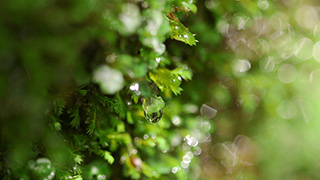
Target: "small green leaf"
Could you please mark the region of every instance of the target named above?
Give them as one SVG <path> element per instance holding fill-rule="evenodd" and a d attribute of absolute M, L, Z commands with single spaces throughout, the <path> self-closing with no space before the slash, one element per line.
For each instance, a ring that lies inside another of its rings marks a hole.
<path fill-rule="evenodd" d="M 127 111 L 127 121 L 129 124 L 133 124 L 133 120 L 132 115 L 130 111 Z"/>
<path fill-rule="evenodd" d="M 171 90 L 175 95 L 181 94 L 180 93 L 182 90 L 182 88 L 180 88 L 181 80 L 170 71 L 171 70 L 165 69 L 159 69 L 155 71 L 149 73 L 150 78 L 158 87 L 161 91 L 167 91 Z"/>
<path fill-rule="evenodd" d="M 145 163 L 143 161 L 142 164 L 141 168 L 143 173 L 149 178 L 159 178 L 160 175 L 152 168 Z"/>
<path fill-rule="evenodd" d="M 92 135 L 95 131 L 96 127 L 97 115 L 97 109 L 93 107 L 92 108 L 92 114 L 93 112 L 91 119 L 92 120 L 88 123 L 90 123 L 88 127 L 87 133 L 90 135 Z"/>
<path fill-rule="evenodd" d="M 117 124 L 116 129 L 118 133 L 126 132 L 125 131 L 125 124 L 123 122 L 119 122 L 121 123 Z"/>
<path fill-rule="evenodd" d="M 176 75 L 176 76 L 180 76 L 181 77 L 185 80 L 191 80 L 192 78 L 192 74 L 191 70 L 186 68 L 179 67 L 177 68 L 173 70 L 172 69 L 172 73 Z"/>
<path fill-rule="evenodd" d="M 64 99 L 60 98 L 56 98 L 55 100 L 54 98 L 53 105 L 54 109 L 54 113 L 58 116 L 62 115 L 63 112 L 66 104 L 66 101 Z"/>
<path fill-rule="evenodd" d="M 75 175 L 77 176 L 73 176 L 72 179 L 73 180 L 82 180 L 84 179 L 80 176 L 82 175 Z"/>
<path fill-rule="evenodd" d="M 73 117 L 72 122 L 71 120 L 70 124 L 73 128 L 77 128 L 80 124 L 79 108 L 79 107 L 78 105 L 70 116 L 71 117 Z"/>
<path fill-rule="evenodd" d="M 186 28 L 176 17 L 176 20 L 173 20 L 168 18 L 168 19 L 170 23 L 171 31 L 171 35 L 170 33 L 171 38 L 175 39 L 176 40 L 181 41 L 191 46 L 196 45 L 196 42 L 198 42 L 195 38 L 194 36 L 195 35 L 190 32 L 189 32 L 188 28 Z"/>
<path fill-rule="evenodd" d="M 54 128 L 58 131 L 61 131 L 61 124 L 59 122 L 55 122 L 54 124 Z"/>
<path fill-rule="evenodd" d="M 75 163 L 80 164 L 81 164 L 83 160 L 81 156 L 77 154 L 74 158 Z"/>
<path fill-rule="evenodd" d="M 182 3 L 183 7 L 189 10 L 194 13 L 198 12 L 197 11 L 197 6 L 194 4 L 183 1 Z"/>
<path fill-rule="evenodd" d="M 113 163 L 115 159 L 114 158 L 109 151 L 102 151 L 100 152 L 102 156 L 109 164 L 113 164 Z"/>
<path fill-rule="evenodd" d="M 60 120 L 56 117 L 52 115 L 50 115 L 54 129 L 58 131 L 61 131 L 61 123 L 59 122 Z"/>

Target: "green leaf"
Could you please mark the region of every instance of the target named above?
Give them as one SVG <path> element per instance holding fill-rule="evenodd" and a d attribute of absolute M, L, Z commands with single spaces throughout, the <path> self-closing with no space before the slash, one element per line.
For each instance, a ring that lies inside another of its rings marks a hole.
<path fill-rule="evenodd" d="M 147 163 L 142 162 L 142 164 L 141 168 L 143 173 L 149 178 L 159 178 L 159 174 L 158 173 L 157 174 L 155 170 L 146 164 Z"/>
<path fill-rule="evenodd" d="M 60 120 L 56 117 L 52 115 L 50 115 L 54 129 L 58 131 L 61 131 L 61 123 L 59 122 Z"/>
<path fill-rule="evenodd" d="M 73 180 L 83 180 L 82 176 L 80 175 L 75 175 L 77 176 L 73 176 L 72 179 Z"/>
<path fill-rule="evenodd" d="M 114 158 L 109 151 L 100 151 L 100 152 L 102 156 L 109 164 L 113 164 L 115 159 Z"/>
<path fill-rule="evenodd" d="M 70 116 L 71 117 L 73 117 L 72 122 L 71 120 L 70 124 L 73 128 L 77 128 L 80 124 L 79 108 L 79 107 L 78 105 Z"/>
<path fill-rule="evenodd" d="M 66 104 L 66 101 L 64 99 L 60 98 L 56 98 L 55 100 L 54 98 L 53 105 L 54 109 L 54 113 L 58 116 L 62 115 L 64 109 Z"/>
<path fill-rule="evenodd" d="M 198 12 L 197 11 L 197 6 L 194 4 L 183 1 L 182 4 L 184 8 L 189 10 L 194 13 Z"/>
<path fill-rule="evenodd" d="M 172 71 L 172 72 L 174 75 L 182 77 L 184 80 L 191 80 L 192 78 L 192 71 L 190 69 L 181 67 L 179 67 L 173 70 Z"/>
<path fill-rule="evenodd" d="M 110 108 L 111 112 L 114 112 L 120 116 L 118 117 L 125 118 L 125 108 L 121 102 L 121 97 L 118 97 L 116 101 L 116 99 L 108 98 L 108 97 L 97 94 L 95 96 L 98 101 L 104 106 L 106 106 Z"/>
<path fill-rule="evenodd" d="M 137 104 L 139 100 L 139 95 L 135 92 L 133 92 L 131 98 L 135 104 Z"/>
<path fill-rule="evenodd" d="M 123 122 L 119 122 L 116 127 L 116 131 L 119 133 L 125 132 L 125 124 Z"/>
<path fill-rule="evenodd" d="M 171 71 L 167 69 L 159 69 L 155 71 L 149 73 L 150 78 L 158 87 L 161 91 L 170 91 L 170 90 L 176 95 L 180 94 L 182 90 L 181 86 L 180 88 L 181 81 L 178 77 L 171 73 Z"/>
<path fill-rule="evenodd" d="M 168 19 L 170 23 L 171 31 L 171 35 L 170 33 L 171 38 L 172 38 L 176 40 L 181 41 L 191 46 L 196 45 L 197 41 L 194 36 L 196 36 L 190 32 L 176 17 L 175 20 L 173 20 L 168 18 Z"/>
<path fill-rule="evenodd" d="M 92 112 L 93 112 L 90 123 L 88 127 L 87 133 L 90 135 L 92 135 L 94 133 L 96 126 L 97 112 L 95 111 L 97 111 L 95 107 L 92 107 Z"/>
<path fill-rule="evenodd" d="M 129 124 L 133 124 L 133 120 L 132 115 L 130 111 L 127 111 L 127 115 L 126 118 L 127 116 L 127 121 Z"/>
<path fill-rule="evenodd" d="M 122 134 L 111 134 L 107 135 L 107 139 L 108 138 L 112 140 L 115 140 L 119 142 L 119 141 L 125 143 L 123 144 L 128 145 L 132 142 L 131 137 L 128 133 L 124 133 Z"/>
<path fill-rule="evenodd" d="M 74 158 L 75 163 L 80 164 L 81 164 L 83 160 L 81 156 L 77 154 Z"/>

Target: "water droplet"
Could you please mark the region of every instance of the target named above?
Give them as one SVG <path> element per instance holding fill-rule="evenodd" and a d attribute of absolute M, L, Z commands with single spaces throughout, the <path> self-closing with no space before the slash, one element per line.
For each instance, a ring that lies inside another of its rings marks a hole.
<path fill-rule="evenodd" d="M 283 60 L 286 60 L 290 58 L 294 55 L 295 50 L 295 46 L 296 46 L 293 42 L 293 41 L 290 42 L 286 44 L 286 45 L 282 47 L 277 49 L 278 53 Z"/>
<path fill-rule="evenodd" d="M 181 123 L 181 118 L 180 117 L 175 115 L 175 116 L 172 117 L 172 123 L 177 126 Z"/>
<path fill-rule="evenodd" d="M 115 61 L 117 57 L 118 56 L 114 53 L 111 54 L 106 57 L 106 61 L 109 63 L 111 63 L 115 62 Z"/>
<path fill-rule="evenodd" d="M 97 180 L 106 180 L 106 175 L 103 175 L 99 174 L 97 178 L 99 179 Z"/>
<path fill-rule="evenodd" d="M 213 145 L 211 151 L 213 156 L 218 159 L 222 159 L 223 157 L 223 151 L 224 149 L 221 143 L 215 143 L 217 144 Z"/>
<path fill-rule="evenodd" d="M 121 156 L 120 160 L 120 164 L 124 164 L 124 163 L 126 159 L 126 157 L 125 156 Z"/>
<path fill-rule="evenodd" d="M 280 48 L 281 46 L 281 48 L 290 42 L 292 38 L 290 35 L 290 33 L 288 33 L 285 31 L 280 30 L 282 31 L 277 31 L 273 33 L 270 37 L 270 43 L 271 47 L 276 48 Z M 282 23 L 280 23 L 280 27 L 278 28 L 282 28 Z M 287 30 L 289 31 L 289 26 Z"/>
<path fill-rule="evenodd" d="M 302 98 L 298 98 L 297 101 L 297 103 L 301 112 L 303 118 L 306 123 L 308 123 L 312 117 L 313 111 L 313 106 L 309 106 L 311 105 L 309 104 L 304 101 L 303 100 Z"/>
<path fill-rule="evenodd" d="M 215 8 L 216 6 L 216 2 L 213 0 L 206 0 L 205 3 L 206 8 L 211 9 Z"/>
<path fill-rule="evenodd" d="M 140 84 L 136 83 L 132 85 L 131 84 L 130 89 L 132 91 L 139 91 L 139 85 Z"/>
<path fill-rule="evenodd" d="M 160 57 L 157 57 L 156 60 L 157 63 L 160 63 L 161 59 Z"/>
<path fill-rule="evenodd" d="M 198 111 L 198 107 L 194 104 L 185 104 L 183 107 L 184 112 L 189 113 L 196 113 Z"/>
<path fill-rule="evenodd" d="M 97 174 L 98 172 L 98 168 L 95 166 L 94 165 L 91 169 L 91 174 Z"/>
<path fill-rule="evenodd" d="M 296 69 L 293 65 L 289 64 L 284 64 L 279 68 L 278 72 L 278 76 L 279 80 L 283 83 L 289 83 L 293 82 L 296 78 L 297 74 L 297 70 Z"/>
<path fill-rule="evenodd" d="M 320 23 L 319 23 L 317 24 L 316 24 L 315 28 L 314 26 L 313 34 L 315 38 L 319 39 L 320 37 Z"/>
<path fill-rule="evenodd" d="M 160 96 L 155 96 L 153 97 L 146 97 L 143 101 L 142 107 L 143 107 L 146 120 L 151 123 L 155 123 L 159 121 L 161 118 L 163 114 L 163 107 L 166 105 Z"/>
<path fill-rule="evenodd" d="M 244 74 L 246 72 L 251 68 L 251 65 L 249 61 L 247 60 L 238 60 L 234 62 L 233 67 L 233 71 L 235 75 L 240 76 Z"/>
<path fill-rule="evenodd" d="M 202 151 L 200 147 L 196 147 L 195 149 L 194 147 L 194 155 L 200 156 L 198 155 L 200 155 Z"/>
<path fill-rule="evenodd" d="M 247 45 L 251 50 L 255 51 L 259 49 L 260 47 L 260 40 L 258 38 L 254 37 L 253 37 L 249 39 L 247 43 Z"/>
<path fill-rule="evenodd" d="M 198 145 L 198 140 L 196 138 L 189 135 L 187 135 L 184 139 L 184 141 L 186 141 L 188 145 L 194 147 Z"/>
<path fill-rule="evenodd" d="M 314 59 L 318 61 L 319 63 L 320 61 L 320 41 L 318 41 L 313 47 L 313 55 Z"/>
<path fill-rule="evenodd" d="M 139 7 L 136 5 L 135 4 L 127 3 L 128 4 L 124 4 L 122 8 L 122 13 L 119 18 L 124 26 L 125 26 L 125 33 L 132 33 L 136 31 L 136 30 L 139 26 L 141 22 Z"/>
<path fill-rule="evenodd" d="M 242 135 L 238 135 L 235 139 L 233 143 L 233 149 L 235 149 L 235 151 L 239 154 L 244 154 L 247 150 L 251 142 L 249 138 L 246 136 Z"/>
<path fill-rule="evenodd" d="M 164 44 L 158 41 L 160 40 L 156 39 L 153 39 L 152 42 L 152 44 L 154 51 L 160 55 L 164 53 L 166 48 L 165 44 Z"/>
<path fill-rule="evenodd" d="M 319 84 L 320 84 L 319 81 L 320 83 L 320 71 L 319 70 L 315 70 L 311 72 L 309 76 L 309 79 L 310 83 Z"/>
<path fill-rule="evenodd" d="M 156 134 L 152 134 L 151 138 L 154 139 L 157 137 Z"/>
<path fill-rule="evenodd" d="M 163 21 L 163 17 L 160 11 L 158 10 L 153 9 L 153 10 L 149 12 L 149 14 L 151 17 L 147 22 L 146 31 L 150 33 L 152 36 L 156 36 L 161 25 L 162 25 Z"/>
<path fill-rule="evenodd" d="M 249 17 L 248 17 L 245 19 L 241 17 L 238 17 L 238 21 L 237 26 L 238 26 L 237 29 L 240 30 L 244 30 L 245 28 L 245 26 L 249 20 Z"/>
<path fill-rule="evenodd" d="M 141 170 L 142 162 L 142 160 L 138 157 L 136 157 L 132 156 L 131 158 L 131 162 L 133 166 L 134 164 L 135 169 L 139 171 Z"/>
<path fill-rule="evenodd" d="M 310 30 L 314 30 L 313 29 L 318 21 L 318 15 L 317 10 L 313 7 L 309 5 L 306 5 L 299 8 L 296 13 L 296 17 L 295 17 L 297 22 L 301 27 L 306 28 Z"/>
<path fill-rule="evenodd" d="M 186 39 L 189 39 L 189 36 L 185 34 L 185 35 L 182 36 Z"/>
<path fill-rule="evenodd" d="M 294 52 L 296 57 L 300 59 L 301 60 L 307 60 L 311 58 L 313 54 L 313 48 L 314 44 L 313 44 L 312 40 L 311 40 L 308 38 L 303 38 L 301 39 L 300 39 L 296 45 L 295 51 Z"/>
<path fill-rule="evenodd" d="M 171 171 L 174 175 L 176 173 L 179 171 L 179 168 L 177 167 L 173 167 Z"/>
<path fill-rule="evenodd" d="M 52 165 L 51 161 L 49 159 L 45 158 L 40 158 L 35 161 L 30 161 L 28 164 L 29 168 L 33 174 L 37 177 L 41 179 L 45 179 L 50 180 L 54 178 L 55 174 L 55 169 Z"/>
<path fill-rule="evenodd" d="M 201 122 L 201 127 L 204 132 L 208 132 L 211 128 L 211 125 L 209 121 L 205 121 Z"/>
<path fill-rule="evenodd" d="M 269 57 L 261 60 L 259 66 L 260 64 L 260 68 L 265 71 L 268 72 L 272 72 L 274 70 L 275 66 L 275 64 L 274 57 L 270 56 Z"/>
<path fill-rule="evenodd" d="M 192 152 L 190 151 L 186 152 L 186 153 L 183 157 L 183 161 L 189 164 L 193 158 L 194 156 Z"/>
<path fill-rule="evenodd" d="M 265 54 L 269 52 L 270 48 L 270 47 L 267 41 L 263 39 L 259 39 L 260 49 L 260 53 Z"/>
<path fill-rule="evenodd" d="M 134 149 L 130 152 L 133 154 L 137 154 L 138 150 L 137 152 L 137 149 Z"/>
<path fill-rule="evenodd" d="M 212 108 L 212 107 L 209 106 L 205 104 L 204 103 L 201 107 L 200 111 L 202 116 L 208 119 L 211 119 L 215 117 L 217 113 L 217 110 Z"/>
<path fill-rule="evenodd" d="M 226 143 L 222 143 L 223 148 L 224 148 L 223 154 L 225 162 L 229 165 L 228 166 L 234 167 L 238 162 L 238 157 L 235 151 L 235 148 L 233 143 L 229 142 L 224 142 Z"/>
<path fill-rule="evenodd" d="M 289 119 L 293 118 L 296 114 L 297 108 L 296 104 L 291 100 L 284 100 L 286 101 L 282 101 L 279 105 L 277 109 L 277 112 L 279 116 L 285 119 Z"/>
<path fill-rule="evenodd" d="M 189 167 L 189 163 L 185 161 L 182 161 L 181 163 L 181 167 L 185 169 Z"/>
<path fill-rule="evenodd" d="M 177 146 L 181 143 L 182 139 L 182 137 L 178 134 L 176 134 L 176 135 L 172 137 L 171 141 L 171 145 L 173 146 Z"/>
<path fill-rule="evenodd" d="M 109 66 L 103 65 L 102 65 L 95 70 L 93 74 L 93 80 L 94 82 L 99 84 L 102 91 L 103 92 L 106 94 L 114 94 L 123 88 L 124 80 L 122 73 L 118 70 L 110 68 Z"/>
<path fill-rule="evenodd" d="M 266 10 L 269 6 L 269 2 L 266 0 L 258 0 L 258 7 L 262 10 Z"/>
<path fill-rule="evenodd" d="M 149 138 L 148 134 L 144 134 L 143 139 L 148 139 Z"/>

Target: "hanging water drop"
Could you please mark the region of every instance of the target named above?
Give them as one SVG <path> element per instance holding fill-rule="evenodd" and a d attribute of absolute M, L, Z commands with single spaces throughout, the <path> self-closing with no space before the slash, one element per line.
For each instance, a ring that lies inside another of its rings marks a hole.
<path fill-rule="evenodd" d="M 50 180 L 54 178 L 55 174 L 55 169 L 52 165 L 51 161 L 49 159 L 45 158 L 40 158 L 35 161 L 30 161 L 29 164 L 30 173 L 33 178 L 38 179 L 45 179 Z"/>
<path fill-rule="evenodd" d="M 143 107 L 146 120 L 151 123 L 155 123 L 159 121 L 161 118 L 163 114 L 163 108 L 165 104 L 165 103 L 161 97 L 159 96 L 156 96 L 152 97 L 148 97 L 144 99 L 142 107 Z"/>

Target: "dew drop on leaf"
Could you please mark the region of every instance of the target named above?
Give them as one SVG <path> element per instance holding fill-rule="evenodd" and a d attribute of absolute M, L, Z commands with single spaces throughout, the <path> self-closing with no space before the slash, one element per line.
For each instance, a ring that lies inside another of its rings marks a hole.
<path fill-rule="evenodd" d="M 40 158 L 35 161 L 30 161 L 29 164 L 29 168 L 31 171 L 32 177 L 38 179 L 45 179 L 50 180 L 54 178 L 55 174 L 55 169 L 52 165 L 51 161 L 49 159 L 45 158 Z"/>
<path fill-rule="evenodd" d="M 143 107 L 146 120 L 151 123 L 155 123 L 159 121 L 161 118 L 163 114 L 163 108 L 165 104 L 165 103 L 161 97 L 159 96 L 156 96 L 152 97 L 146 97 L 143 101 L 142 107 Z"/>

